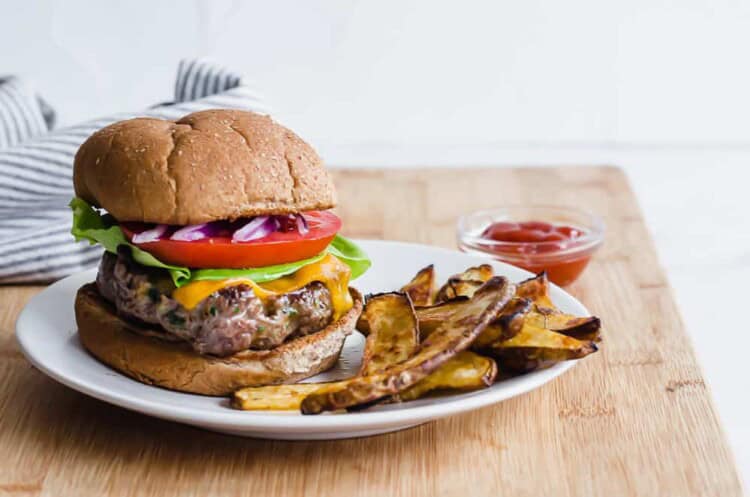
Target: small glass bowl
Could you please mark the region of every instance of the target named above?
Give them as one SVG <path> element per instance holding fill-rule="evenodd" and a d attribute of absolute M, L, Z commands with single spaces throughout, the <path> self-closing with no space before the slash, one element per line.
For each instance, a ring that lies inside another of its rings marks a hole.
<path fill-rule="evenodd" d="M 463 251 L 486 256 L 514 265 L 535 273 L 546 271 L 550 280 L 561 286 L 569 285 L 577 279 L 586 267 L 597 248 L 603 243 L 605 226 L 601 218 L 589 212 L 575 208 L 552 206 L 508 206 L 475 212 L 461 217 L 457 224 L 457 237 L 459 248 Z M 567 225 L 579 230 L 583 233 L 575 238 L 557 242 L 521 242 L 499 241 L 484 237 L 483 233 L 491 224 L 499 222 L 523 222 L 526 221 L 540 221 L 556 225 Z"/>

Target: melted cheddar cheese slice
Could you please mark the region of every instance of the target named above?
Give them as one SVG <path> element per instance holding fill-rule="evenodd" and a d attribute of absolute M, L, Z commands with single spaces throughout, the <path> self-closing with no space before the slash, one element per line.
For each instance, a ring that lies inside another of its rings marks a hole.
<path fill-rule="evenodd" d="M 233 278 L 222 280 L 201 280 L 184 285 L 173 292 L 172 297 L 186 309 L 191 310 L 201 301 L 213 293 L 224 288 L 244 284 L 249 285 L 262 301 L 272 296 L 291 292 L 300 289 L 313 282 L 321 282 L 327 287 L 331 296 L 333 315 L 335 321 L 351 308 L 353 304 L 348 288 L 350 273 L 349 267 L 331 254 L 327 254 L 324 258 L 317 262 L 303 267 L 294 273 L 269 282 L 261 283 L 256 283 L 249 279 Z"/>

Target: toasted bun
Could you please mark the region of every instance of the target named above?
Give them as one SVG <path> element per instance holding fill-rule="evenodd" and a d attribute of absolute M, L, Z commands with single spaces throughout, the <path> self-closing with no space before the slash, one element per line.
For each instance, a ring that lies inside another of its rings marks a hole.
<path fill-rule="evenodd" d="M 76 195 L 94 205 L 105 209 L 120 221 L 135 221 L 182 225 L 257 215 L 290 213 L 331 208 L 336 204 L 332 179 L 315 150 L 295 134 L 266 116 L 240 110 L 209 110 L 190 114 L 176 121 L 147 118 L 139 118 L 118 122 L 99 130 L 86 140 L 76 154 L 74 165 L 74 183 Z"/>
<path fill-rule="evenodd" d="M 362 309 L 362 297 L 355 289 L 349 288 L 355 303 L 353 308 L 338 320 L 319 332 L 289 341 L 271 350 L 255 351 L 244 351 L 228 357 L 198 355 L 187 343 L 168 341 L 154 337 L 164 333 L 129 321 L 116 315 L 113 307 L 101 297 L 94 284 L 88 284 L 79 289 L 75 303 L 75 312 L 80 340 L 86 349 L 102 362 L 141 382 L 174 390 L 207 395 L 226 395 L 243 387 L 296 382 L 329 369 L 337 361 L 345 339 L 353 330 Z"/>

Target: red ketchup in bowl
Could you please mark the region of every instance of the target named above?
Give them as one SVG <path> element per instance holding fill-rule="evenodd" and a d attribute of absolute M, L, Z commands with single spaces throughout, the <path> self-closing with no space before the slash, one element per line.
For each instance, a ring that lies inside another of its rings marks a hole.
<path fill-rule="evenodd" d="M 588 233 L 585 229 L 563 224 L 555 224 L 539 221 L 525 221 L 519 222 L 501 221 L 490 224 L 482 233 L 482 238 L 498 242 L 507 242 L 498 244 L 487 243 L 482 245 L 484 250 L 495 254 L 501 259 L 535 273 L 546 271 L 551 281 L 562 286 L 570 284 L 577 279 L 590 261 L 593 250 L 576 250 L 576 247 Z"/>

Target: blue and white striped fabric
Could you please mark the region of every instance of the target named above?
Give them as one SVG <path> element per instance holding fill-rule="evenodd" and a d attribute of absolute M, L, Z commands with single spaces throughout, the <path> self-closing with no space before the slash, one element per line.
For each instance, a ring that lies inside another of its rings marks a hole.
<path fill-rule="evenodd" d="M 245 85 L 239 75 L 203 60 L 189 60 L 180 62 L 176 81 L 174 103 L 160 105 L 142 112 L 124 113 L 49 132 L 46 124 L 51 119 L 43 104 L 14 77 L 0 81 L 0 284 L 48 282 L 95 265 L 101 256 L 101 247 L 75 242 L 70 234 L 71 215 L 67 205 L 73 195 L 72 182 L 73 159 L 78 148 L 93 132 L 114 122 L 135 117 L 152 117 L 176 119 L 192 112 L 213 108 L 234 108 L 269 113 L 257 94 Z"/>
<path fill-rule="evenodd" d="M 54 114 L 44 102 L 36 96 L 29 86 L 16 77 L 0 78 L 0 150 L 37 136 L 47 133 L 54 120 Z"/>

